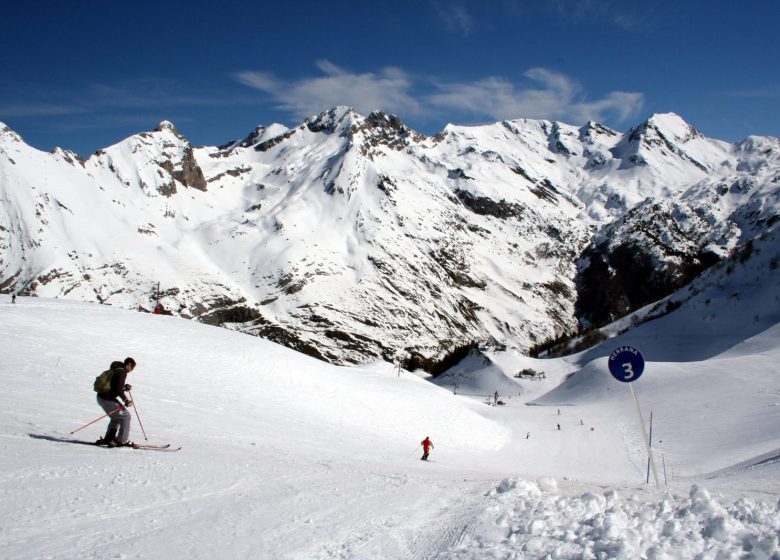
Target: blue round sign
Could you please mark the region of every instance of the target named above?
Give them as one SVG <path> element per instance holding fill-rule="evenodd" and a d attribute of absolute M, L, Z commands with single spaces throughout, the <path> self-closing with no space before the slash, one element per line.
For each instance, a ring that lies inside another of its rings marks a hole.
<path fill-rule="evenodd" d="M 609 357 L 608 363 L 610 372 L 615 379 L 622 382 L 632 382 L 640 377 L 644 369 L 644 358 L 639 350 L 630 346 L 621 346 L 612 352 Z"/>

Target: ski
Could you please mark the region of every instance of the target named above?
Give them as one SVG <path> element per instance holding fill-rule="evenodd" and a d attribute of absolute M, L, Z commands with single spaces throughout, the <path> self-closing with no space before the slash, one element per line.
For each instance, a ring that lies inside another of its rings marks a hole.
<path fill-rule="evenodd" d="M 108 449 L 121 449 L 125 447 L 142 450 L 148 450 L 174 452 L 180 450 L 181 447 L 172 448 L 170 443 L 166 444 L 135 444 L 132 446 L 125 446 L 109 447 L 106 445 L 101 445 L 94 441 L 79 440 L 67 437 L 37 434 L 28 434 L 31 438 L 56 442 L 61 443 L 66 443 L 86 445 Z"/>
<path fill-rule="evenodd" d="M 110 449 L 122 449 L 126 448 L 140 450 L 156 451 L 167 452 L 172 452 L 177 451 L 181 449 L 181 447 L 172 448 L 170 444 L 164 444 L 160 445 L 152 444 L 141 444 L 135 443 L 130 446 L 122 446 L 110 447 L 106 445 L 92 444 L 103 448 Z"/>
<path fill-rule="evenodd" d="M 171 447 L 171 444 L 164 444 L 160 445 L 150 444 L 136 444 L 132 447 L 135 449 L 145 450 L 164 451 L 172 452 L 180 450 L 182 448 L 181 446 L 174 448 Z"/>

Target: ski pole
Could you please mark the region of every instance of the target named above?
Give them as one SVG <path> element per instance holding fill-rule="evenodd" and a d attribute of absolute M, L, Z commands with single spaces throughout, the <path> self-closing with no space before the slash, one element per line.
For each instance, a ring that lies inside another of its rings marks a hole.
<path fill-rule="evenodd" d="M 137 403 L 136 403 L 131 391 L 129 390 L 128 389 L 128 393 L 130 396 L 130 400 L 132 401 L 134 410 L 143 434 L 146 442 L 147 440 L 148 442 L 148 438 L 146 434 L 138 412 Z"/>
<path fill-rule="evenodd" d="M 117 408 L 106 414 L 84 425 L 77 429 L 70 432 L 69 435 L 72 435 L 77 432 L 112 414 L 125 407 L 121 403 Z"/>

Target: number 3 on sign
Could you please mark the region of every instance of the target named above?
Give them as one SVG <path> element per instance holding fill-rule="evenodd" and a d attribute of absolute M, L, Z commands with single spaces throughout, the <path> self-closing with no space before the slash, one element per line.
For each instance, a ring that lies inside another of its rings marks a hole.
<path fill-rule="evenodd" d="M 613 377 L 619 381 L 624 382 L 632 382 L 637 380 L 642 374 L 645 365 L 643 356 L 639 350 L 630 346 L 621 346 L 611 353 L 608 362 L 610 372 Z"/>

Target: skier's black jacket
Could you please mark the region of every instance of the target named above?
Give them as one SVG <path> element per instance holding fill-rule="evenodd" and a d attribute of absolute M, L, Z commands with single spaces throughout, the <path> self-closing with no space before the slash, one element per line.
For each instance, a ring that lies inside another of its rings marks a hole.
<path fill-rule="evenodd" d="M 115 400 L 117 404 L 121 404 L 118 399 L 121 399 L 123 403 L 127 403 L 128 399 L 125 393 L 125 387 L 127 375 L 128 373 L 122 362 L 116 361 L 111 364 L 110 368 L 113 372 L 111 380 L 111 391 L 103 393 L 98 393 L 99 397 L 105 400 Z"/>

